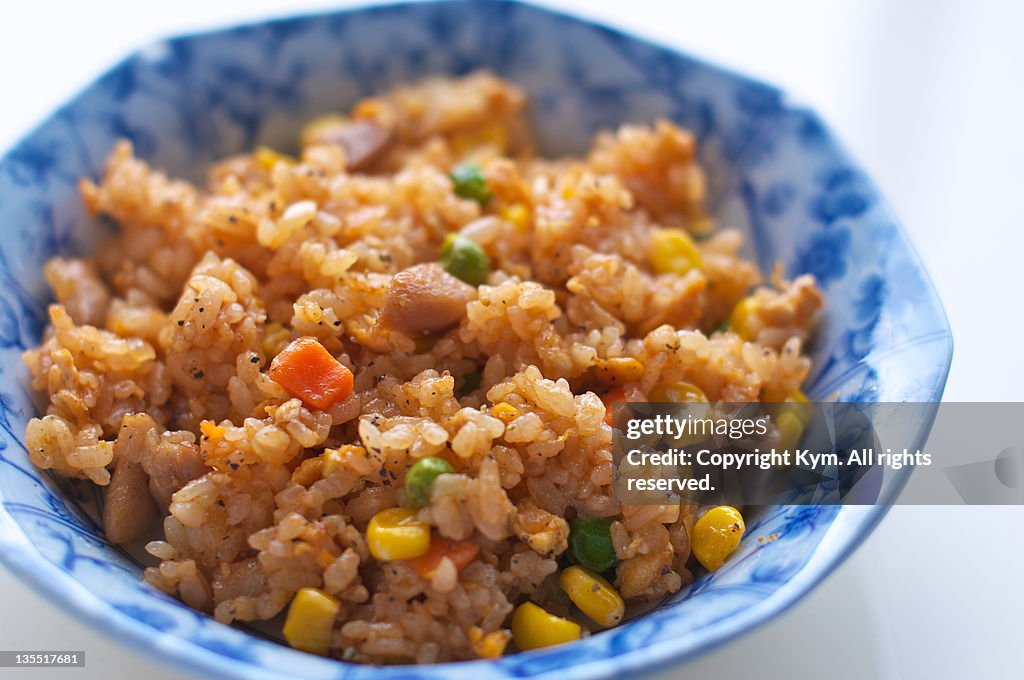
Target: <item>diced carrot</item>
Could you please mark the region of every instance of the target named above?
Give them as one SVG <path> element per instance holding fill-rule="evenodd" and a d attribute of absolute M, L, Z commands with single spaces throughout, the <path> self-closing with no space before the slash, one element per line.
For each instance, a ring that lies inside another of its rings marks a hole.
<path fill-rule="evenodd" d="M 455 541 L 435 536 L 431 543 L 430 549 L 425 555 L 408 560 L 409 564 L 425 579 L 430 579 L 444 557 L 448 557 L 454 564 L 457 570 L 460 571 L 471 563 L 479 552 L 480 548 L 478 544 L 466 541 Z"/>
<path fill-rule="evenodd" d="M 606 408 L 606 414 L 604 419 L 606 424 L 613 427 L 613 413 L 612 408 L 614 403 L 624 403 L 627 401 L 622 387 L 614 387 L 601 398 Z"/>
<path fill-rule="evenodd" d="M 315 338 L 307 336 L 294 340 L 272 360 L 268 375 L 293 396 L 301 399 L 308 408 L 319 410 L 325 410 L 335 403 L 347 398 L 352 394 L 354 378 L 352 372 L 332 356 Z"/>

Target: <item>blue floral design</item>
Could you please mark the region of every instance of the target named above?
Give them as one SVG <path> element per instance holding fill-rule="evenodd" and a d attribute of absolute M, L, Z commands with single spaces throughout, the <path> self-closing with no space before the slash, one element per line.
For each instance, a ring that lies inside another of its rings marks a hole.
<path fill-rule="evenodd" d="M 925 273 L 877 192 L 813 112 L 788 105 L 780 90 L 600 25 L 514 2 L 451 1 L 383 6 L 270 22 L 165 41 L 130 57 L 82 92 L 0 159 L 0 407 L 0 556 L 18 575 L 89 623 L 194 672 L 222 678 L 386 680 L 400 678 L 483 680 L 530 677 L 564 680 L 610 678 L 647 670 L 697 654 L 784 610 L 838 564 L 884 514 L 884 507 L 776 506 L 751 518 L 749 536 L 726 566 L 663 603 L 644 618 L 569 646 L 516 655 L 493 662 L 406 668 L 351 666 L 298 653 L 237 628 L 226 627 L 139 583 L 141 556 L 123 553 L 100 534 L 100 495 L 91 487 L 41 474 L 30 465 L 21 436 L 34 407 L 20 353 L 37 341 L 46 316 L 42 263 L 55 253 L 90 252 L 109 227 L 84 215 L 75 185 L 80 176 L 94 176 L 117 136 L 128 136 L 144 158 L 177 174 L 197 178 L 210 159 L 264 142 L 280 145 L 293 138 L 303 120 L 395 83 L 431 73 L 459 73 L 484 65 L 522 84 L 532 96 L 539 140 L 549 153 L 581 152 L 598 127 L 667 116 L 699 134 L 701 159 L 709 169 L 710 203 L 726 223 L 748 232 L 762 266 L 784 261 L 790 274 L 813 273 L 827 288 L 828 310 L 811 351 L 815 367 L 809 392 L 852 399 L 938 400 L 950 358 L 949 327 Z M 919 361 L 913 382 L 885 369 L 888 361 Z M 880 481 L 880 493 L 892 497 L 907 479 L 903 473 Z"/>
<path fill-rule="evenodd" d="M 846 273 L 850 247 L 852 239 L 848 228 L 841 226 L 835 226 L 811 234 L 807 244 L 798 251 L 797 266 L 800 272 L 813 274 L 823 286 L 827 286 L 830 281 L 842 278 Z"/>

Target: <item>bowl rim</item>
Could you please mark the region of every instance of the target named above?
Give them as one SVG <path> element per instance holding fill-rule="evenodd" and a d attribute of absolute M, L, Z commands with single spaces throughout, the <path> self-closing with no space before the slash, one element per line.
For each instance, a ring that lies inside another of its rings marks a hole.
<path fill-rule="evenodd" d="M 565 668 L 545 668 L 525 676 L 548 680 L 604 680 L 628 671 L 651 673 L 707 653 L 787 611 L 826 578 L 862 544 L 882 520 L 908 481 L 913 469 L 906 468 L 896 476 L 886 499 L 872 506 L 841 506 L 808 560 L 789 581 L 753 606 L 717 622 L 700 637 L 700 644 L 680 645 L 678 640 L 662 640 L 614 655 L 602 655 Z M 293 677 L 251 661 L 231 658 L 174 633 L 165 633 L 121 611 L 35 551 L 4 504 L 0 492 L 0 560 L 16 577 L 81 623 L 101 631 L 122 647 L 135 651 L 151 662 L 160 660 L 181 671 L 238 680 L 258 678 L 277 680 Z M 475 0 L 405 0 L 378 2 L 369 1 L 342 8 L 282 15 L 233 23 L 224 26 L 169 35 L 129 51 L 94 78 L 81 85 L 75 94 L 92 88 L 127 61 L 154 47 L 171 41 L 203 39 L 259 27 L 301 21 L 317 21 L 343 15 L 370 12 L 395 12 L 426 4 L 457 6 L 471 4 Z M 273 642 L 253 638 L 254 644 L 267 645 L 277 653 L 294 655 L 296 660 L 334 670 L 334 678 L 358 675 L 360 669 L 386 674 L 378 677 L 458 677 L 468 680 L 481 669 L 501 662 L 480 660 L 411 666 L 370 666 L 314 657 Z M 785 92 L 768 83 L 647 36 L 616 27 L 594 18 L 579 15 L 524 0 L 489 0 L 494 4 L 521 6 L 549 16 L 584 24 L 609 34 L 650 45 L 730 77 Z M 883 202 L 912 263 L 916 264 L 925 284 L 925 294 L 941 322 L 941 329 L 926 336 L 929 343 L 945 338 L 941 361 L 932 384 L 927 387 L 930 401 L 939 402 L 945 389 L 953 353 L 952 329 L 930 274 L 888 203 Z M 63 103 L 1 153 L 4 157 L 38 132 L 68 104 Z M 829 134 L 837 154 L 853 161 L 852 155 L 834 134 Z M 914 342 L 927 340 L 921 335 L 894 349 L 890 356 L 914 349 Z M 920 426 L 919 435 L 922 446 L 931 428 L 931 421 Z M 882 196 L 876 185 L 867 177 L 872 192 Z M 860 362 L 870 365 L 871 353 Z M 517 656 L 538 654 L 542 652 L 521 652 Z M 238 635 L 252 635 L 236 629 Z"/>

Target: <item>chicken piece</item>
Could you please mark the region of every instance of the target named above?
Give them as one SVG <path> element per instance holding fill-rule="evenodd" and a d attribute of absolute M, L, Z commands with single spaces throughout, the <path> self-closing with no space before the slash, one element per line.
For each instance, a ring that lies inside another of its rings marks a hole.
<path fill-rule="evenodd" d="M 183 431 L 171 431 L 163 432 L 150 415 L 143 413 L 131 413 L 124 417 L 114 448 L 118 460 L 126 460 L 140 465 L 149 480 L 148 484 L 152 496 L 161 508 L 167 508 L 173 494 L 192 480 L 206 473 L 207 469 L 190 433 Z"/>
<path fill-rule="evenodd" d="M 104 531 L 108 540 L 113 543 L 126 543 L 134 540 L 146 532 L 158 517 L 158 508 L 148 488 L 148 478 L 141 465 L 122 458 L 117 462 L 115 470 L 105 495 L 103 521 Z"/>
<path fill-rule="evenodd" d="M 384 299 L 379 319 L 384 326 L 393 330 L 407 333 L 440 331 L 456 323 L 465 316 L 467 303 L 475 298 L 476 292 L 474 288 L 446 272 L 436 262 L 412 266 L 393 277 Z"/>
<path fill-rule="evenodd" d="M 333 145 L 340 146 L 345 150 L 346 169 L 350 171 L 364 170 L 383 155 L 393 138 L 393 130 L 376 121 L 367 119 L 351 120 L 342 117 L 328 116 L 309 125 L 303 135 L 303 144 L 308 146 L 319 145 Z"/>

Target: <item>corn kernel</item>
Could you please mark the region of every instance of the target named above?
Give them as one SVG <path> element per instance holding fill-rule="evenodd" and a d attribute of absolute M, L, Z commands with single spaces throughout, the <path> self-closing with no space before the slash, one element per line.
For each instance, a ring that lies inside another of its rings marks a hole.
<path fill-rule="evenodd" d="M 519 231 L 523 233 L 528 231 L 530 224 L 531 214 L 529 208 L 521 203 L 514 203 L 503 207 L 499 215 L 502 219 L 511 223 Z"/>
<path fill-rule="evenodd" d="M 279 162 L 284 162 L 290 165 L 296 163 L 295 159 L 285 154 L 280 153 L 266 146 L 258 146 L 254 152 L 254 159 L 261 169 L 268 172 Z"/>
<path fill-rule="evenodd" d="M 780 435 L 780 447 L 791 450 L 795 448 L 799 441 L 804 429 L 804 425 L 801 421 L 799 416 L 792 411 L 786 410 L 777 415 L 775 419 L 775 423 Z"/>
<path fill-rule="evenodd" d="M 417 512 L 410 508 L 390 508 L 379 512 L 371 519 L 366 532 L 367 544 L 371 554 L 378 560 L 387 561 L 409 559 L 423 555 L 429 551 L 431 538 L 430 527 L 417 519 Z"/>
<path fill-rule="evenodd" d="M 262 347 L 265 355 L 269 358 L 275 357 L 286 345 L 291 338 L 291 331 L 281 324 L 274 322 L 265 325 Z"/>
<path fill-rule="evenodd" d="M 656 402 L 687 403 L 707 403 L 708 399 L 704 392 L 698 387 L 685 381 L 676 381 L 656 384 L 648 395 L 649 401 Z"/>
<path fill-rule="evenodd" d="M 537 605 L 531 602 L 525 602 L 515 609 L 511 623 L 511 627 L 513 638 L 519 649 L 524 651 L 546 647 L 565 643 L 580 639 L 582 632 L 581 626 L 573 621 L 552 615 Z"/>
<path fill-rule="evenodd" d="M 784 401 L 786 402 L 786 410 L 796 416 L 805 429 L 809 423 L 811 418 L 811 407 L 808 406 L 809 401 L 806 395 L 800 390 L 794 390 L 788 394 Z"/>
<path fill-rule="evenodd" d="M 474 625 L 469 627 L 466 631 L 467 636 L 470 641 L 474 645 L 479 642 L 483 639 L 483 632 L 481 626 Z"/>
<path fill-rule="evenodd" d="M 736 550 L 745 531 L 745 526 L 743 518 L 739 511 L 732 507 L 723 505 L 712 508 L 699 518 L 695 524 L 692 534 L 692 551 L 697 560 L 707 569 L 713 572 L 723 564 L 726 558 Z"/>
<path fill-rule="evenodd" d="M 492 659 L 501 657 L 511 637 L 511 633 L 504 629 L 492 632 L 482 637 L 480 641 L 473 644 L 473 649 L 480 658 Z"/>
<path fill-rule="evenodd" d="M 702 264 L 702 259 L 700 253 L 692 239 L 686 231 L 676 228 L 664 228 L 653 233 L 650 257 L 653 269 L 659 274 L 672 274 L 682 275 L 695 268 L 699 268 Z"/>
<path fill-rule="evenodd" d="M 729 328 L 743 339 L 749 341 L 755 340 L 757 333 L 753 326 L 752 319 L 756 311 L 757 304 L 754 297 L 750 296 L 740 301 L 734 308 L 730 317 Z"/>
<path fill-rule="evenodd" d="M 581 611 L 598 624 L 605 627 L 617 625 L 623 618 L 625 607 L 623 599 L 610 583 L 595 572 L 579 566 L 571 566 L 563 571 L 559 579 L 560 585 L 572 601 Z"/>
<path fill-rule="evenodd" d="M 324 656 L 328 654 L 334 621 L 340 609 L 340 601 L 320 589 L 307 587 L 298 591 L 291 603 L 283 629 L 283 633 L 286 639 L 293 648 Z"/>
<path fill-rule="evenodd" d="M 491 415 L 497 418 L 506 424 L 520 416 L 520 410 L 504 401 L 494 406 L 491 411 Z"/>

